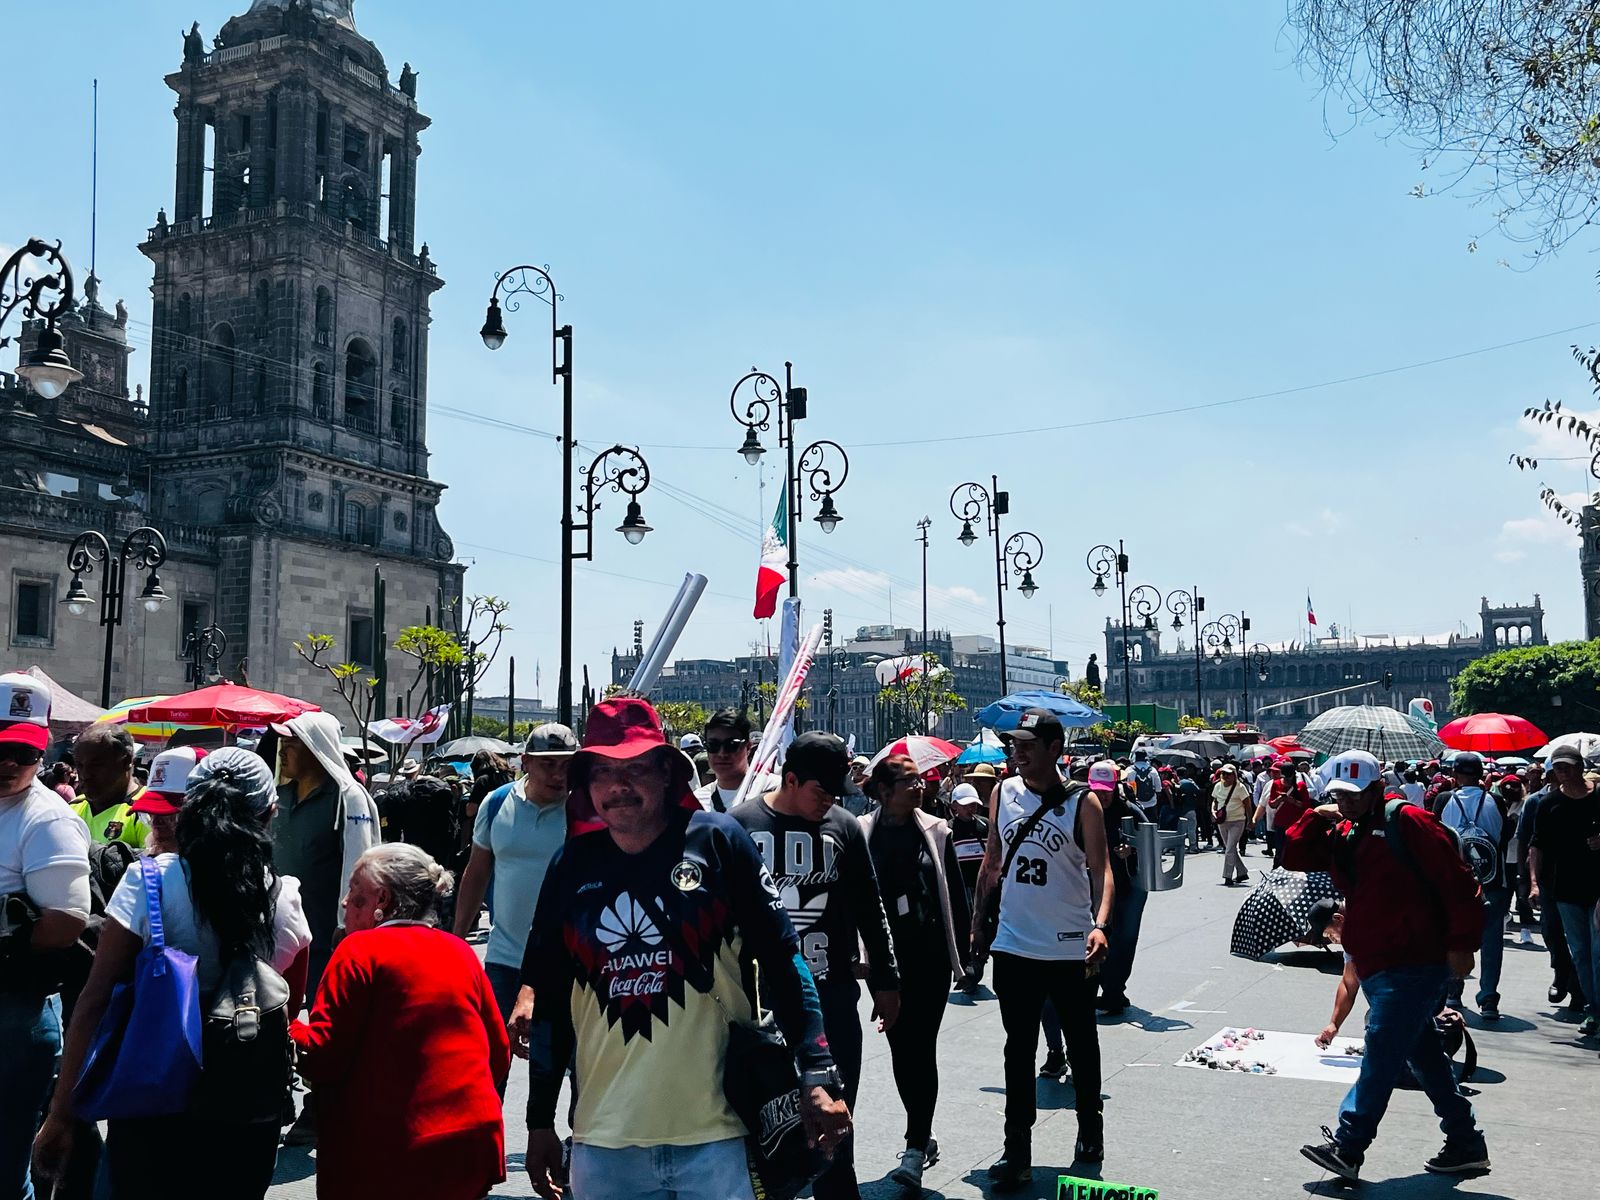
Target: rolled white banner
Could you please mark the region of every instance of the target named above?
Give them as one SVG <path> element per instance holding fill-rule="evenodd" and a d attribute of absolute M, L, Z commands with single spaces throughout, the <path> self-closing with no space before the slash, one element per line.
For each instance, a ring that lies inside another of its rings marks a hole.
<path fill-rule="evenodd" d="M 683 631 L 707 584 L 707 576 L 689 572 L 669 608 L 665 619 L 642 658 L 627 687 L 628 692 L 645 697 L 654 684 Z"/>
<path fill-rule="evenodd" d="M 761 735 L 760 743 L 731 808 L 748 798 L 758 778 L 773 771 L 784 748 L 782 732 L 790 719 L 822 638 L 822 627 L 820 623 L 811 628 L 800 647 L 793 664 L 777 693 L 773 711 Z"/>

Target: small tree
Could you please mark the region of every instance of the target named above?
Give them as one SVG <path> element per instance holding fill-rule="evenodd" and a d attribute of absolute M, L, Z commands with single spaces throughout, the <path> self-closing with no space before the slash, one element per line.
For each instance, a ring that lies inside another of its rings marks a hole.
<path fill-rule="evenodd" d="M 1211 728 L 1205 718 L 1185 715 L 1180 717 L 1178 722 L 1180 730 L 1188 731 L 1193 730 L 1203 730 Z"/>
<path fill-rule="evenodd" d="M 709 715 L 699 703 L 678 701 L 651 702 L 661 718 L 663 726 L 670 740 L 692 733 L 699 734 L 704 728 Z"/>
<path fill-rule="evenodd" d="M 298 655 L 311 666 L 326 673 L 329 677 L 365 740 L 367 733 L 367 726 L 374 718 L 377 679 L 367 674 L 364 668 L 352 662 L 335 662 L 333 652 L 336 643 L 332 635 L 310 632 L 303 641 L 294 641 L 293 646 Z"/>
<path fill-rule="evenodd" d="M 506 732 L 505 723 L 490 716 L 480 714 L 473 717 L 471 724 L 471 731 L 473 735 L 504 740 Z"/>

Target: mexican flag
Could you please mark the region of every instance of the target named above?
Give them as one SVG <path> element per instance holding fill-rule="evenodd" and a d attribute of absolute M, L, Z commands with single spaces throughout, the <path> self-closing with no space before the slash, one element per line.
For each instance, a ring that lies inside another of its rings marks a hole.
<path fill-rule="evenodd" d="M 778 504 L 773 517 L 763 536 L 755 593 L 754 616 L 759 619 L 772 617 L 776 612 L 778 596 L 787 578 L 788 530 L 787 488 L 780 491 Z"/>

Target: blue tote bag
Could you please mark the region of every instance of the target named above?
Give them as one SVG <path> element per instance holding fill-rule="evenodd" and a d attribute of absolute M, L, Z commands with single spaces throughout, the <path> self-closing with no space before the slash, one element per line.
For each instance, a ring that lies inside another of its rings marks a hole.
<path fill-rule="evenodd" d="M 89 1121 L 177 1114 L 186 1110 L 202 1068 L 202 1027 L 195 957 L 165 945 L 161 901 L 162 873 L 154 858 L 144 858 L 139 865 L 146 892 L 150 938 L 137 958 L 133 981 L 116 985 L 98 1028 L 72 1095 L 76 1117 Z"/>

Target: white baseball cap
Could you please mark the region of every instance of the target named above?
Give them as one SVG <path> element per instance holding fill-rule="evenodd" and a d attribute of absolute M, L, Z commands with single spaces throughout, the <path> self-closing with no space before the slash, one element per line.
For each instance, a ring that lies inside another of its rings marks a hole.
<path fill-rule="evenodd" d="M 48 688 L 33 676 L 23 672 L 13 672 L 0 675 L 0 743 L 21 744 L 43 752 L 49 740 L 50 694 Z"/>
<path fill-rule="evenodd" d="M 683 735 L 679 740 L 678 748 L 685 753 L 697 752 L 704 749 L 704 744 L 700 735 L 692 733 Z"/>
<path fill-rule="evenodd" d="M 962 783 L 955 786 L 951 794 L 950 801 L 952 805 L 968 804 L 975 805 L 982 805 L 982 800 L 974 786 L 966 783 Z"/>
<path fill-rule="evenodd" d="M 198 763 L 207 754 L 204 749 L 192 745 L 163 751 L 152 761 L 147 786 L 129 807 L 134 812 L 158 814 L 172 814 L 178 812 L 182 806 L 191 775 Z"/>
<path fill-rule="evenodd" d="M 1350 750 L 1337 755 L 1326 762 L 1320 770 L 1324 783 L 1324 792 L 1360 792 L 1382 779 L 1383 769 L 1378 759 L 1368 752 L 1357 750 Z"/>
<path fill-rule="evenodd" d="M 1087 778 L 1090 790 L 1105 792 L 1115 791 L 1121 780 L 1121 775 L 1115 762 L 1108 760 L 1100 760 L 1090 765 Z"/>

